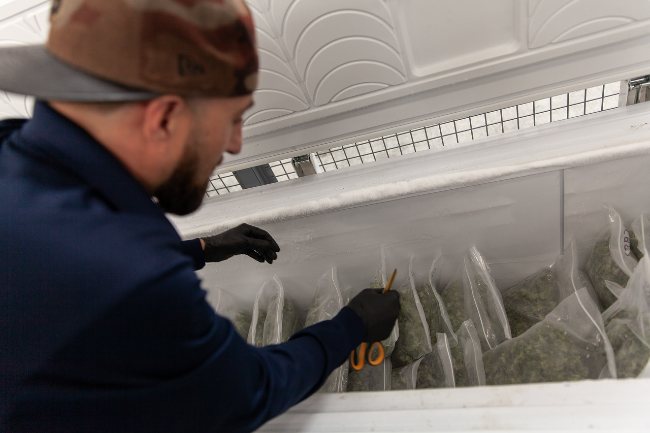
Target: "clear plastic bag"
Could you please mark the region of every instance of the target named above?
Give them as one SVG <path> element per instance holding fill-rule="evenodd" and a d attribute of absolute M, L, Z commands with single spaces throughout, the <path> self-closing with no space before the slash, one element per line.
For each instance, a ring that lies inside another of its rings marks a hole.
<path fill-rule="evenodd" d="M 479 386 L 485 385 L 486 381 L 482 358 L 482 351 L 479 336 L 475 327 L 471 320 L 467 320 L 461 324 L 456 333 L 457 337 L 457 343 L 450 345 L 450 352 L 454 374 L 454 384 L 456 387 Z"/>
<path fill-rule="evenodd" d="M 631 227 L 632 229 L 630 244 L 631 249 L 636 258 L 640 260 L 642 258 L 647 255 L 648 249 L 650 246 L 650 214 L 646 214 L 644 213 L 633 222 Z"/>
<path fill-rule="evenodd" d="M 503 294 L 503 301 L 513 337 L 519 336 L 537 323 L 541 321 L 564 299 L 582 287 L 587 287 L 591 290 L 591 286 L 584 275 L 579 271 L 575 245 L 572 241 L 563 255 L 559 256 L 553 264 L 544 268 L 507 289 Z"/>
<path fill-rule="evenodd" d="M 344 305 L 343 297 L 338 280 L 337 269 L 334 267 L 322 276 L 318 282 L 312 305 L 308 311 L 305 322 L 305 328 L 321 321 L 332 319 L 341 309 Z M 333 371 L 320 389 L 321 392 L 343 392 L 347 389 L 348 371 L 348 360 L 342 366 Z"/>
<path fill-rule="evenodd" d="M 412 255 L 404 255 L 384 247 L 382 251 L 382 275 L 384 288 L 394 269 L 398 270 L 392 289 L 400 293 L 400 310 L 397 322 L 399 327 L 399 335 L 391 356 L 392 365 L 396 369 L 409 365 L 432 351 L 431 338 L 424 311 L 416 289 L 416 278 L 414 266 L 414 259 Z"/>
<path fill-rule="evenodd" d="M 465 304 L 465 288 L 463 284 L 462 271 L 462 267 L 461 270 L 456 278 L 446 285 L 439 293 L 447 313 L 449 322 L 453 330 L 458 329 L 463 322 L 469 318 L 469 317 Z M 455 334 L 451 338 L 455 340 Z"/>
<path fill-rule="evenodd" d="M 448 336 L 444 333 L 439 333 L 436 337 L 436 343 L 433 352 L 425 356 L 421 361 L 418 368 L 416 389 L 455 387 L 455 383 L 454 374 Z"/>
<path fill-rule="evenodd" d="M 511 338 L 510 329 L 500 292 L 496 286 L 485 261 L 476 247 L 472 247 L 464 258 L 456 279 L 449 284 L 440 294 L 444 302 L 452 326 L 457 330 L 465 320 L 471 319 L 475 326 L 484 350 L 494 349 L 499 343 Z"/>
<path fill-rule="evenodd" d="M 416 389 L 416 386 L 418 378 L 418 370 L 423 359 L 421 358 L 410 364 L 397 369 L 393 369 L 391 373 L 391 390 L 409 390 Z"/>
<path fill-rule="evenodd" d="M 232 320 L 233 325 L 238 333 L 242 338 L 247 339 L 250 330 L 252 319 L 252 314 L 242 311 L 237 312 Z"/>
<path fill-rule="evenodd" d="M 483 354 L 483 361 L 487 383 L 493 385 L 533 383 L 597 379 L 604 376 L 615 378 L 616 374 L 612 348 L 606 336 L 601 315 L 596 304 L 586 288 L 581 288 L 564 300 L 540 322 L 521 335 L 501 344 L 496 348 Z"/>
<path fill-rule="evenodd" d="M 251 317 L 251 322 L 247 339 L 248 343 L 255 346 L 260 347 L 264 345 L 264 325 L 267 314 L 267 308 L 270 297 L 270 291 L 269 287 L 272 283 L 270 281 L 266 281 L 261 286 L 256 296 Z"/>
<path fill-rule="evenodd" d="M 265 282 L 260 289 L 257 295 L 254 305 L 250 331 L 248 337 L 248 342 L 257 346 L 263 346 L 282 343 L 288 340 L 296 331 L 300 329 L 300 318 L 299 313 L 294 304 L 290 300 L 286 298 L 284 288 L 277 276 L 270 280 Z"/>
<path fill-rule="evenodd" d="M 387 358 L 391 357 L 396 345 L 396 343 L 400 335 L 399 324 L 399 319 L 395 324 L 392 331 L 388 338 L 387 338 L 381 342 L 384 347 L 385 357 Z M 380 288 L 384 288 L 386 285 L 390 276 L 385 276 L 385 273 L 382 269 L 381 275 L 374 280 L 370 287 L 379 289 Z"/>
<path fill-rule="evenodd" d="M 422 282 L 416 283 L 416 290 L 419 297 L 429 330 L 429 334 L 431 338 L 431 344 L 434 349 L 437 342 L 437 335 L 442 332 L 451 338 L 455 338 L 453 329 L 444 303 L 437 289 L 438 285 L 436 277 L 440 258 L 440 254 L 436 254 L 431 266 L 428 277 L 428 282 Z"/>
<path fill-rule="evenodd" d="M 383 363 L 378 366 L 365 365 L 362 370 L 358 371 L 350 369 L 348 377 L 348 392 L 381 391 L 391 390 L 391 386 L 392 366 L 390 358 L 386 358 Z"/>
<path fill-rule="evenodd" d="M 629 378 L 639 376 L 646 367 L 650 358 L 650 258 L 646 255 L 640 261 L 629 280 L 626 288 L 617 301 L 602 315 L 606 325 L 606 331 L 614 351 L 618 378 Z"/>
<path fill-rule="evenodd" d="M 232 295 L 220 289 L 209 290 L 208 300 L 217 313 L 231 320 L 235 329 L 242 338 L 247 339 L 250 329 L 252 317 L 251 313 L 241 309 L 235 301 Z"/>
<path fill-rule="evenodd" d="M 596 243 L 585 265 L 585 270 L 603 308 L 607 309 L 615 302 L 618 296 L 625 286 L 638 261 L 631 252 L 631 240 L 630 233 L 626 228 L 619 214 L 613 208 L 609 208 L 608 216 L 609 230 L 607 235 Z"/>

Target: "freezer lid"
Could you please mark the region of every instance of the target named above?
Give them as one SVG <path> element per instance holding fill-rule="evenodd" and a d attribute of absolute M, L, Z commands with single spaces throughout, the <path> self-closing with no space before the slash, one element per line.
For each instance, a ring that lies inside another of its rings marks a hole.
<path fill-rule="evenodd" d="M 248 0 L 255 17 L 261 57 L 261 85 L 255 96 L 256 105 L 248 112 L 245 121 L 245 145 L 242 154 L 227 160 L 220 172 L 268 162 L 443 121 L 461 117 L 611 81 L 630 78 L 650 72 L 650 2 L 643 0 L 626 0 L 614 2 L 607 0 L 496 0 L 487 2 L 474 0 L 359 0 L 352 2 L 340 0 Z"/>
<path fill-rule="evenodd" d="M 255 105 L 245 116 L 245 145 L 242 154 L 227 159 L 218 172 L 229 171 L 416 127 L 452 119 L 610 81 L 630 78 L 650 72 L 650 3 L 646 0 L 491 0 L 354 0 L 247 0 L 254 14 L 261 59 L 260 87 L 255 95 Z M 2 44 L 29 44 L 44 41 L 48 30 L 49 0 L 0 0 L 0 40 Z M 0 93 L 0 118 L 30 114 L 26 98 Z"/>

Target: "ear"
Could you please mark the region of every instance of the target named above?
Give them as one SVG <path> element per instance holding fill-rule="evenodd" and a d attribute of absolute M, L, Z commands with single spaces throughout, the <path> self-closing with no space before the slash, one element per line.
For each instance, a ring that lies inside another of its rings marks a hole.
<path fill-rule="evenodd" d="M 187 136 L 191 128 L 192 118 L 192 114 L 190 108 L 185 100 L 179 96 L 171 95 L 165 95 L 147 102 L 144 108 L 142 127 L 142 132 L 144 137 L 148 143 L 152 143 L 172 145 L 182 144 L 186 142 Z"/>

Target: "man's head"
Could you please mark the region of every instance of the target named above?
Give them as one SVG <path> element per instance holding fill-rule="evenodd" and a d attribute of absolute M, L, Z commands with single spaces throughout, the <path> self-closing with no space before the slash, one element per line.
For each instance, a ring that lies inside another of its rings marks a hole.
<path fill-rule="evenodd" d="M 79 125 L 118 158 L 122 163 L 159 203 L 166 212 L 183 215 L 193 212 L 200 206 L 205 195 L 210 178 L 215 168 L 222 162 L 224 153 L 236 154 L 240 152 L 242 144 L 242 116 L 252 103 L 252 97 L 248 95 L 228 98 L 185 98 L 175 95 L 164 95 L 148 101 L 112 104 L 98 104 L 50 102 L 52 107 Z"/>
<path fill-rule="evenodd" d="M 201 203 L 211 174 L 222 159 L 224 152 L 238 153 L 241 147 L 241 126 L 243 113 L 252 103 L 251 95 L 257 86 L 258 61 L 252 17 L 243 0 L 54 0 L 52 4 L 51 28 L 47 46 L 0 48 L 0 89 L 48 100 L 54 108 L 84 128 L 117 157 L 159 202 L 164 209 L 173 213 L 184 214 L 194 211 Z"/>

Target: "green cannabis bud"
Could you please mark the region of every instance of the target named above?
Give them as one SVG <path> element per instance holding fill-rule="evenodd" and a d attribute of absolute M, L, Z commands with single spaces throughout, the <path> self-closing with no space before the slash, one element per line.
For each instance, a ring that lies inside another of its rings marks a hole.
<path fill-rule="evenodd" d="M 572 335 L 567 331 L 543 321 L 537 324 L 520 336 L 502 343 L 494 349 L 483 354 L 483 360 L 487 385 L 521 384 L 526 383 L 572 381 L 588 379 L 597 379 L 603 367 L 607 362 L 605 352 L 599 347 L 584 341 Z"/>
<path fill-rule="evenodd" d="M 395 343 L 395 347 L 391 357 L 392 364 L 395 369 L 400 368 L 410 364 L 421 358 L 432 350 L 431 346 L 430 337 L 427 333 L 428 329 L 426 319 L 418 308 L 418 301 L 416 292 L 409 287 L 405 290 L 401 291 L 400 302 L 400 310 L 398 318 L 399 330 L 399 337 Z"/>
<path fill-rule="evenodd" d="M 468 319 L 468 317 L 465 306 L 464 291 L 464 287 L 461 280 L 455 280 L 447 285 L 444 290 L 440 292 L 440 295 L 443 300 L 445 306 L 453 329 L 458 329 L 464 321 Z"/>
<path fill-rule="evenodd" d="M 434 294 L 434 288 L 429 284 L 415 286 L 427 321 L 432 346 L 435 346 L 437 333 L 445 333 L 447 330 L 445 326 L 440 303 L 438 299 Z"/>
<path fill-rule="evenodd" d="M 537 323 L 542 321 L 560 302 L 559 296 L 558 281 L 552 268 L 547 267 L 519 282 L 505 291 L 503 297 L 503 301 L 513 337 L 520 335 Z"/>
<path fill-rule="evenodd" d="M 242 338 L 247 339 L 251 324 L 251 314 L 244 312 L 238 312 L 233 320 L 233 324 L 235 328 L 238 333 Z"/>
<path fill-rule="evenodd" d="M 622 315 L 618 315 L 608 322 L 606 326 L 606 332 L 615 354 L 615 360 L 618 378 L 632 378 L 636 377 L 641 373 L 648 363 L 650 359 L 650 346 L 638 335 L 630 328 L 630 324 L 636 318 L 627 318 Z M 650 316 L 642 315 L 643 329 L 650 329 Z"/>
<path fill-rule="evenodd" d="M 585 270 L 592 284 L 600 302 L 604 309 L 608 308 L 618 299 L 609 289 L 606 284 L 606 280 L 615 283 L 622 287 L 625 287 L 629 278 L 627 274 L 621 269 L 611 256 L 609 238 L 597 242 L 585 266 Z"/>

